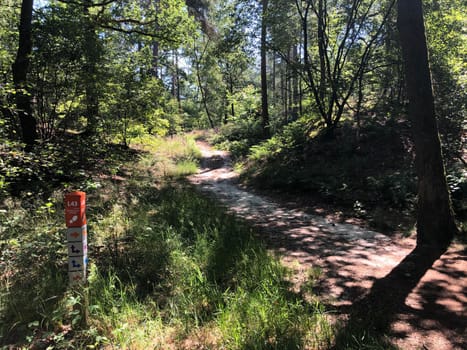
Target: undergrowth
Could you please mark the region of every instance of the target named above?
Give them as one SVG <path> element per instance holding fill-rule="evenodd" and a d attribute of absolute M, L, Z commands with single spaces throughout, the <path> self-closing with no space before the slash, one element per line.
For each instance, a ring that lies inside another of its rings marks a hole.
<path fill-rule="evenodd" d="M 308 303 L 301 295 L 293 293 L 287 278 L 289 273 L 277 260 L 269 254 L 250 228 L 229 215 L 215 202 L 202 196 L 188 185 L 174 180 L 192 171 L 199 154 L 191 139 L 175 138 L 146 142 L 146 148 L 131 151 L 131 156 L 113 157 L 122 160 L 113 162 L 111 167 L 89 172 L 89 176 L 66 187 L 86 189 L 88 197 L 88 219 L 90 268 L 88 284 L 84 290 L 73 290 L 68 286 L 66 249 L 64 244 L 63 199 L 64 188 L 55 188 L 48 196 L 27 200 L 35 196 L 5 197 L 0 210 L 0 347 L 68 349 L 103 348 L 142 349 L 152 348 L 273 349 L 312 349 L 327 348 L 332 340 L 332 329 L 327 320 L 326 311 L 319 302 Z M 89 318 L 84 326 L 82 308 L 88 309 Z M 122 148 L 121 153 L 130 152 Z"/>
<path fill-rule="evenodd" d="M 416 178 L 413 162 L 414 157 L 409 125 L 405 122 L 390 121 L 383 125 L 376 121 L 366 121 L 360 130 L 358 140 L 356 127 L 347 122 L 334 131 L 333 137 L 328 137 L 318 128 L 307 135 L 304 131 L 309 128 L 301 119 L 282 127 L 284 128 L 267 140 L 259 141 L 255 138 L 239 140 L 238 133 L 228 129 L 221 129 L 221 135 L 212 138 L 220 147 L 230 150 L 237 162 L 235 167 L 241 174 L 242 181 L 257 188 L 276 192 L 299 200 L 303 200 L 321 208 L 329 206 L 347 216 L 364 219 L 375 229 L 390 234 L 396 232 L 410 235 L 413 231 L 416 206 Z M 464 201 L 467 191 L 467 173 L 462 165 L 447 158 L 448 183 L 452 194 L 453 204 L 461 229 L 465 231 L 467 223 L 467 209 Z"/>

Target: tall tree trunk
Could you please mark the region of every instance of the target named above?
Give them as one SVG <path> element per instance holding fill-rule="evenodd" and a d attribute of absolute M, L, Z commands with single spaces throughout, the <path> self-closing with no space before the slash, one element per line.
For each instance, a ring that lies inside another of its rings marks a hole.
<path fill-rule="evenodd" d="M 176 54 L 176 73 L 177 91 L 177 100 L 178 106 L 180 113 L 182 110 L 181 97 L 181 93 L 180 74 L 179 64 L 178 51 Z"/>
<path fill-rule="evenodd" d="M 152 69 L 151 69 L 153 78 L 154 77 L 157 78 L 159 77 L 158 71 L 159 63 L 159 45 L 158 41 L 154 41 L 152 44 Z"/>
<path fill-rule="evenodd" d="M 303 115 L 303 91 L 302 80 L 300 76 L 298 77 L 299 89 L 299 115 Z"/>
<path fill-rule="evenodd" d="M 447 185 L 435 113 L 434 100 L 430 75 L 422 7 L 422 0 L 398 0 L 398 27 L 405 66 L 405 72 L 409 105 L 409 114 L 412 125 L 416 156 L 416 165 L 418 180 L 417 246 L 430 246 L 434 248 L 446 248 L 457 231 Z"/>
<path fill-rule="evenodd" d="M 303 43 L 303 63 L 307 79 L 306 83 L 311 91 L 313 97 L 317 105 L 318 110 L 321 117 L 326 120 L 327 116 L 325 108 L 324 101 L 320 97 L 319 90 L 314 78 L 313 74 L 313 70 L 308 49 L 309 39 L 308 16 L 312 2 L 306 2 L 306 6 L 303 10 L 299 10 L 300 15 L 301 19 L 301 27 Z M 299 7 L 297 1 L 297 9 Z"/>
<path fill-rule="evenodd" d="M 272 89 L 273 105 L 276 104 L 277 99 L 276 92 L 276 56 L 274 52 L 272 55 Z"/>
<path fill-rule="evenodd" d="M 156 38 L 152 43 L 152 69 L 151 69 L 153 77 L 157 78 L 159 77 L 158 73 L 159 61 L 159 42 Z M 156 16 L 159 16 L 159 6 L 160 0 L 154 0 L 155 8 L 156 12 Z M 159 27 L 158 20 L 158 17 L 156 17 L 156 22 L 155 27 L 156 25 L 156 31 Z"/>
<path fill-rule="evenodd" d="M 208 47 L 209 41 L 209 36 L 202 51 L 198 57 L 197 51 L 195 46 L 194 51 L 194 61 L 196 70 L 196 74 L 198 85 L 202 100 L 203 105 L 211 128 L 214 129 L 215 125 L 214 124 L 213 118 L 209 109 L 207 98 L 208 93 L 206 84 L 206 90 L 204 89 L 201 74 L 201 61 L 206 53 Z"/>
<path fill-rule="evenodd" d="M 178 62 L 178 52 L 177 50 L 173 50 L 173 60 L 172 81 L 172 95 L 177 101 L 178 107 L 180 111 L 181 109 L 181 103 L 180 86 L 180 82 Z"/>
<path fill-rule="evenodd" d="M 224 111 L 223 125 L 224 123 L 224 125 L 228 123 L 229 112 L 230 104 L 227 95 L 227 93 L 224 97 L 224 101 L 225 107 L 223 113 Z"/>
<path fill-rule="evenodd" d="M 234 94 L 234 79 L 232 75 L 233 74 L 229 74 L 229 89 L 231 101 L 230 102 L 230 108 L 231 116 L 234 117 L 235 117 L 235 108 L 233 96 Z"/>
<path fill-rule="evenodd" d="M 265 137 L 268 137 L 270 133 L 269 126 L 270 128 L 269 122 L 268 99 L 267 72 L 267 61 L 266 38 L 267 32 L 266 19 L 266 15 L 268 4 L 268 0 L 261 0 L 262 6 L 261 29 L 261 94 L 261 101 L 262 109 L 261 113 L 263 133 Z"/>
<path fill-rule="evenodd" d="M 282 61 L 281 68 L 281 96 L 283 112 L 283 118 L 286 123 L 289 117 L 288 114 L 289 107 L 288 106 L 287 81 L 287 65 L 285 61 Z"/>
<path fill-rule="evenodd" d="M 299 76 L 295 67 L 296 67 L 296 63 L 298 60 L 298 47 L 295 43 L 295 45 L 293 45 L 292 54 L 292 61 L 294 65 L 291 70 L 292 76 L 292 97 L 293 95 L 292 102 L 292 120 L 297 120 L 299 115 L 299 105 L 300 103 L 299 98 L 300 100 L 299 91 Z"/>
<path fill-rule="evenodd" d="M 317 28 L 318 40 L 318 46 L 320 66 L 319 96 L 321 101 L 325 101 L 326 87 L 326 50 L 325 35 L 326 25 L 325 16 L 326 10 L 325 6 L 327 6 L 326 3 L 323 3 L 323 0 L 319 0 L 318 16 L 318 24 Z M 333 118 L 330 115 L 329 118 Z"/>
<path fill-rule="evenodd" d="M 363 91 L 363 84 L 364 72 L 365 71 L 361 70 L 358 80 L 358 97 L 356 105 L 355 113 L 355 117 L 357 124 L 356 139 L 357 145 L 360 141 L 361 123 L 361 109 L 364 96 Z"/>
<path fill-rule="evenodd" d="M 172 68 L 170 69 L 171 73 L 171 94 L 174 99 L 176 98 L 176 53 L 174 49 L 172 52 Z"/>
<path fill-rule="evenodd" d="M 26 146 L 26 150 L 32 150 L 38 136 L 36 128 L 37 123 L 32 111 L 31 97 L 27 92 L 27 75 L 30 61 L 29 59 L 32 49 L 32 22 L 33 0 L 22 0 L 19 28 L 19 42 L 18 49 L 15 61 L 12 66 L 13 78 L 16 91 L 16 105 L 18 112 L 22 133 L 22 139 Z"/>
<path fill-rule="evenodd" d="M 84 68 L 85 72 L 84 82 L 85 86 L 86 115 L 87 121 L 86 133 L 91 135 L 96 133 L 98 121 L 99 107 L 99 103 L 97 81 L 98 70 L 97 66 L 100 54 L 99 52 L 98 37 L 95 30 L 95 25 L 89 17 L 89 10 L 88 6 L 92 6 L 92 0 L 86 0 L 84 4 L 85 26 L 84 40 L 83 47 L 85 62 Z"/>
<path fill-rule="evenodd" d="M 195 64 L 196 66 L 196 75 L 201 96 L 203 105 L 211 128 L 214 129 L 215 126 L 213 120 L 207 101 L 207 93 L 204 88 L 203 85 L 202 78 L 201 80 L 200 65 L 198 59 L 197 59 Z"/>

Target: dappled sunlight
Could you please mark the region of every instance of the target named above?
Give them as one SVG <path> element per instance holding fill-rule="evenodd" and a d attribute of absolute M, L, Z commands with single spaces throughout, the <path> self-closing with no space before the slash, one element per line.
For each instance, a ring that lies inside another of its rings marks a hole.
<path fill-rule="evenodd" d="M 410 278 L 412 271 L 410 257 L 416 245 L 415 240 L 409 238 L 394 240 L 385 235 L 353 224 L 336 222 L 331 218 L 314 215 L 295 209 L 287 209 L 267 198 L 257 195 L 239 187 L 235 182 L 237 175 L 232 168 L 227 154 L 219 151 L 212 152 L 203 146 L 203 168 L 201 172 L 191 177 L 190 181 L 195 184 L 204 192 L 217 198 L 235 215 L 252 223 L 260 229 L 261 237 L 273 251 L 279 252 L 283 261 L 298 274 L 309 268 L 319 268 L 322 272 L 313 287 L 313 292 L 319 294 L 321 299 L 343 312 L 357 300 L 363 300 L 368 296 L 377 281 L 382 280 L 395 269 L 401 267 L 403 276 Z M 405 337 L 410 344 L 410 335 L 420 315 L 429 312 L 435 315 L 438 310 L 446 320 L 448 314 L 459 321 L 467 306 L 466 275 L 467 265 L 464 252 L 457 250 L 453 247 L 422 274 L 420 280 L 402 301 L 406 306 L 403 311 L 393 310 L 392 312 L 402 312 L 400 317 L 405 320 L 400 324 L 394 323 L 394 336 L 400 335 L 400 329 L 405 329 Z M 439 333 L 431 333 L 439 344 L 455 342 L 453 332 Z M 438 327 L 445 328 L 449 327 L 427 317 L 422 317 L 427 320 L 423 325 L 417 323 L 416 328 L 434 330 Z M 296 277 L 291 279 L 299 284 L 304 278 Z M 457 283 L 451 283 L 454 277 Z M 445 349 L 450 347 L 439 347 Z"/>

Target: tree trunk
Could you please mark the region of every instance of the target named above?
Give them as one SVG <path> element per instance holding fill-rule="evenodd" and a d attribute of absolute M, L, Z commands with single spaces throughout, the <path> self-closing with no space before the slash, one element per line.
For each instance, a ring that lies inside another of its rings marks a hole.
<path fill-rule="evenodd" d="M 152 66 L 151 73 L 152 71 L 152 76 L 156 78 L 159 78 L 158 70 L 159 62 L 159 45 L 158 41 L 154 41 L 152 44 Z"/>
<path fill-rule="evenodd" d="M 297 44 L 293 45 L 292 54 L 292 61 L 294 65 L 291 70 L 292 76 L 292 97 L 293 95 L 292 102 L 292 120 L 297 120 L 299 115 L 299 102 L 300 104 L 299 98 L 300 100 L 299 91 L 299 75 L 298 75 L 296 70 L 295 65 L 298 59 L 298 49 Z"/>
<path fill-rule="evenodd" d="M 325 6 L 328 6 L 322 1 L 324 0 L 319 0 L 318 17 L 318 25 L 317 29 L 318 39 L 318 46 L 320 66 L 319 96 L 321 101 L 325 101 L 326 87 L 327 83 L 326 74 L 326 52 L 325 33 L 326 29 L 325 13 L 326 11 Z"/>
<path fill-rule="evenodd" d="M 206 90 L 204 89 L 200 71 L 201 67 L 201 62 L 207 50 L 209 42 L 209 36 L 202 51 L 198 57 L 197 51 L 195 46 L 194 51 L 194 62 L 196 70 L 196 74 L 198 85 L 202 100 L 203 105 L 211 128 L 214 129 L 215 125 L 208 105 L 207 98 L 208 93 L 206 85 Z"/>
<path fill-rule="evenodd" d="M 178 56 L 178 52 L 177 50 L 173 50 L 173 61 L 172 82 L 172 93 L 173 97 L 177 100 L 177 104 L 180 112 L 181 109 L 181 101 L 180 88 L 180 84 Z"/>
<path fill-rule="evenodd" d="M 272 55 L 272 88 L 273 104 L 276 104 L 277 99 L 276 92 L 276 56 L 274 52 Z"/>
<path fill-rule="evenodd" d="M 422 0 L 398 0 L 398 27 L 405 66 L 405 71 L 407 90 L 409 101 L 409 115 L 412 125 L 416 156 L 416 167 L 418 180 L 417 246 L 430 246 L 434 248 L 446 248 L 457 231 L 447 185 L 435 113 L 434 100 L 430 75 L 422 7 Z"/>
<path fill-rule="evenodd" d="M 152 76 L 156 78 L 160 77 L 159 76 L 158 74 L 159 58 L 159 41 L 155 39 L 152 43 Z M 158 0 L 154 1 L 155 5 L 156 15 L 159 16 L 159 5 L 160 1 Z M 156 29 L 159 29 L 158 19 L 156 16 Z"/>
<path fill-rule="evenodd" d="M 32 150 L 38 136 L 36 128 L 37 123 L 32 113 L 31 97 L 27 92 L 27 75 L 30 63 L 29 59 L 32 49 L 32 22 L 33 0 L 22 0 L 19 28 L 19 42 L 17 54 L 15 61 L 12 66 L 13 79 L 16 91 L 16 104 L 22 132 L 22 139 L 26 146 L 26 150 Z"/>
<path fill-rule="evenodd" d="M 288 108 L 289 110 L 288 104 L 287 83 L 287 65 L 285 61 L 282 62 L 281 71 L 281 94 L 283 113 L 284 120 L 285 122 L 289 119 L 288 112 Z"/>
<path fill-rule="evenodd" d="M 261 31 L 261 95 L 261 101 L 262 109 L 261 113 L 263 133 L 265 137 L 268 137 L 270 132 L 269 127 L 268 95 L 267 79 L 267 75 L 266 38 L 267 33 L 266 18 L 266 13 L 268 4 L 268 0 L 261 0 L 262 6 Z"/>
<path fill-rule="evenodd" d="M 214 129 L 215 126 L 208 106 L 207 99 L 207 94 L 202 84 L 202 80 L 201 78 L 199 61 L 197 59 L 196 61 L 196 73 L 198 84 L 200 91 L 203 105 L 211 128 Z"/>
<path fill-rule="evenodd" d="M 98 70 L 98 61 L 100 56 L 98 40 L 99 40 L 95 30 L 95 25 L 89 17 L 89 10 L 88 6 L 92 5 L 92 0 L 86 0 L 84 5 L 85 27 L 83 49 L 84 59 L 85 57 L 84 72 L 85 96 L 86 110 L 85 114 L 87 121 L 86 134 L 93 135 L 96 133 L 98 124 L 99 104 L 97 80 Z"/>
<path fill-rule="evenodd" d="M 231 116 L 234 117 L 235 117 L 235 109 L 233 97 L 234 93 L 234 79 L 232 75 L 230 73 L 229 76 L 229 90 L 231 98 L 230 107 Z"/>

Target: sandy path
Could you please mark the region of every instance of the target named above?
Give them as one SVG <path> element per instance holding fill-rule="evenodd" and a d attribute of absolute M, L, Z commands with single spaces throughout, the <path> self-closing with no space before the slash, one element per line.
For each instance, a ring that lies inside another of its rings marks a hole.
<path fill-rule="evenodd" d="M 204 158 L 202 168 L 198 174 L 190 177 L 190 181 L 225 204 L 230 211 L 260 228 L 265 240 L 274 251 L 279 252 L 284 262 L 295 269 L 294 283 L 298 286 L 305 279 L 310 268 L 322 271 L 317 290 L 324 301 L 334 307 L 342 309 L 368 294 L 374 282 L 388 275 L 413 250 L 415 243 L 413 239 L 408 239 L 395 241 L 384 235 L 355 225 L 332 222 L 326 218 L 306 213 L 298 209 L 288 209 L 271 200 L 254 194 L 236 185 L 237 174 L 233 171 L 227 152 L 213 150 L 206 143 L 198 142 Z M 467 261 L 465 249 L 458 246 L 452 248 L 431 266 L 405 300 L 404 312 L 397 315 L 397 322 L 392 323 L 393 341 L 403 349 L 432 349 L 436 350 L 467 349 L 466 330 L 467 286 Z"/>

